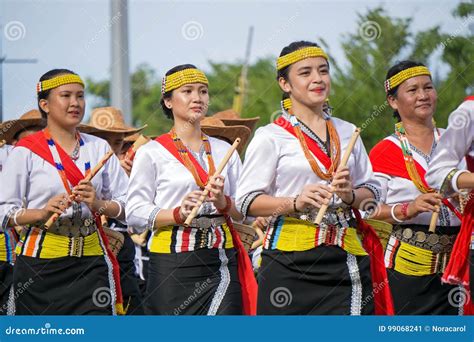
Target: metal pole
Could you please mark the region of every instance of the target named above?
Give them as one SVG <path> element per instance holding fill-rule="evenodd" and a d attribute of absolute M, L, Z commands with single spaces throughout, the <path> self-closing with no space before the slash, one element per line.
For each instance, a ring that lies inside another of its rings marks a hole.
<path fill-rule="evenodd" d="M 111 0 L 111 76 L 110 91 L 111 105 L 122 110 L 125 122 L 130 125 L 132 124 L 132 97 L 130 84 L 129 61 L 128 32 L 128 11 L 127 0 Z"/>
<path fill-rule="evenodd" d="M 0 25 L 0 122 L 3 122 L 3 67 L 4 59 L 5 59 L 2 52 L 3 31 L 3 27 L 4 26 Z"/>

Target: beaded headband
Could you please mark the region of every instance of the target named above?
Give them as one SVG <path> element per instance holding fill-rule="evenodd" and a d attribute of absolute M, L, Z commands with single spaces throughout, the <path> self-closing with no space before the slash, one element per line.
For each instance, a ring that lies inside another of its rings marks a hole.
<path fill-rule="evenodd" d="M 66 75 L 61 75 L 50 79 L 39 82 L 38 82 L 36 87 L 37 93 L 59 87 L 59 86 L 67 84 L 78 83 L 82 85 L 84 87 L 85 85 L 80 76 L 73 74 L 64 74 Z"/>
<path fill-rule="evenodd" d="M 319 47 L 309 46 L 311 47 L 306 47 L 302 48 L 280 57 L 278 57 L 277 62 L 277 70 L 280 70 L 288 66 L 304 59 L 315 57 L 322 57 L 328 60 L 328 55 Z"/>
<path fill-rule="evenodd" d="M 431 77 L 431 74 L 428 68 L 424 66 L 416 66 L 403 70 L 386 80 L 384 83 L 386 94 L 392 89 L 396 87 L 408 79 L 412 78 L 417 76 L 426 75 Z"/>
<path fill-rule="evenodd" d="M 186 69 L 178 71 L 163 78 L 161 91 L 162 95 L 173 90 L 178 88 L 186 84 L 195 83 L 200 83 L 208 85 L 208 80 L 204 73 L 198 69 L 190 68 L 191 69 Z"/>

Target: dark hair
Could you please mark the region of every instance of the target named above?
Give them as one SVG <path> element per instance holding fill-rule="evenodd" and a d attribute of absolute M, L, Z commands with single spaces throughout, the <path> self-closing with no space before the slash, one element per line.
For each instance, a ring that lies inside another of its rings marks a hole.
<path fill-rule="evenodd" d="M 387 80 L 398 73 L 409 68 L 420 66 L 425 66 L 424 64 L 419 62 L 408 60 L 403 60 L 405 61 L 400 61 L 398 62 L 388 70 L 386 77 L 386 81 Z M 387 91 L 387 97 L 390 96 L 397 97 L 397 95 L 398 89 L 400 85 L 399 85 Z M 395 110 L 393 114 L 393 117 L 397 119 L 398 122 L 400 122 L 401 118 L 397 110 Z"/>
<path fill-rule="evenodd" d="M 57 76 L 66 74 L 70 74 L 77 75 L 77 74 L 70 70 L 66 69 L 52 69 L 44 74 L 40 77 L 39 82 L 40 82 L 51 79 Z M 39 105 L 40 100 L 45 99 L 47 99 L 52 89 L 42 91 L 38 93 L 37 98 L 38 103 L 38 107 L 43 119 L 47 119 L 47 113 L 43 111 Z"/>
<path fill-rule="evenodd" d="M 313 42 L 305 41 L 296 41 L 283 48 L 279 56 L 280 57 L 306 47 L 319 47 L 319 45 Z M 277 71 L 277 80 L 281 77 L 282 77 L 286 80 L 288 80 L 289 67 L 292 65 L 289 65 Z"/>
<path fill-rule="evenodd" d="M 168 119 L 172 119 L 173 121 L 173 113 L 171 109 L 167 108 L 164 102 L 164 99 L 168 99 L 172 97 L 173 89 L 172 91 L 166 92 L 162 95 L 162 97 L 160 101 L 160 104 L 165 115 Z M 167 71 L 164 77 L 168 76 L 176 72 L 187 69 L 197 69 L 197 67 L 191 64 L 185 64 L 181 65 L 178 65 Z"/>

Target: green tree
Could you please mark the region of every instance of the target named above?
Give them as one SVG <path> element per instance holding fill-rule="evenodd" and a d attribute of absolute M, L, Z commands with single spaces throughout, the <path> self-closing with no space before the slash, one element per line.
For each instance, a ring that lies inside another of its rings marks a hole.
<path fill-rule="evenodd" d="M 472 67 L 474 52 L 473 34 L 462 34 L 472 19 L 474 12 L 474 2 L 460 3 L 452 15 L 459 20 L 459 28 L 452 36 L 442 32 L 438 26 L 416 33 L 411 31 L 412 18 L 392 18 L 381 8 L 376 8 L 359 15 L 357 32 L 347 34 L 342 37 L 341 44 L 345 54 L 344 63 L 331 58 L 332 90 L 330 103 L 334 110 L 334 115 L 349 121 L 363 128 L 362 136 L 368 150 L 382 138 L 393 132 L 392 110 L 386 102 L 383 84 L 387 70 L 399 60 L 412 59 L 423 62 L 431 68 L 438 93 L 438 107 L 436 117 L 439 126 L 445 127 L 449 113 L 462 101 L 465 95 L 473 92 L 474 69 Z M 274 119 L 280 106 L 281 92 L 276 81 L 275 57 L 260 59 L 248 67 L 248 95 L 243 108 L 243 117 L 261 116 L 259 125 L 266 125 Z M 161 81 L 152 68 L 145 64 L 139 66 L 132 76 L 133 121 L 134 125 L 148 124 L 145 134 L 156 135 L 168 131 L 172 123 L 161 111 L 160 100 Z M 242 65 L 238 63 L 221 63 L 210 61 L 210 68 L 206 73 L 210 83 L 210 102 L 209 115 L 232 107 L 237 81 L 240 74 Z M 109 80 L 95 81 L 88 79 L 88 92 L 97 98 L 101 106 L 109 104 Z M 319 42 L 330 52 L 330 46 L 321 38 Z M 442 73 L 438 71 L 441 64 Z"/>
<path fill-rule="evenodd" d="M 358 24 L 359 32 L 343 36 L 342 45 L 348 65 L 343 67 L 334 62 L 331 103 L 335 115 L 363 127 L 362 135 L 367 148 L 371 148 L 375 143 L 393 131 L 392 111 L 386 102 L 383 84 L 387 70 L 399 60 L 411 59 L 423 62 L 429 67 L 434 56 L 437 62 L 436 53 L 441 51 L 441 60 L 447 68 L 447 75 L 441 75 L 435 68 L 431 67 L 438 92 L 438 105 L 436 117 L 439 126 L 445 126 L 449 114 L 472 88 L 474 77 L 474 71 L 470 67 L 474 53 L 473 35 L 461 36 L 462 27 L 467 25 L 474 12 L 473 4 L 460 4 L 453 15 L 461 20 L 459 34 L 449 35 L 441 32 L 439 26 L 414 34 L 410 29 L 412 18 L 401 19 L 389 17 L 382 8 L 370 9 L 366 15 L 359 15 Z"/>

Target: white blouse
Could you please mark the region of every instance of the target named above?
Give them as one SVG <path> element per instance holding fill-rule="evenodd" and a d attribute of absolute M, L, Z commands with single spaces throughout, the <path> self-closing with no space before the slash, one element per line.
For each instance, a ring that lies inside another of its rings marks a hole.
<path fill-rule="evenodd" d="M 0 174 L 2 171 L 3 167 L 10 152 L 13 147 L 14 146 L 8 145 L 2 145 L 4 146 L 0 147 Z"/>
<path fill-rule="evenodd" d="M 137 151 L 129 181 L 126 205 L 126 211 L 127 223 L 138 232 L 153 228 L 156 216 L 161 209 L 172 209 L 181 205 L 182 200 L 188 193 L 199 189 L 190 171 L 165 148 L 159 142 L 152 140 Z M 221 174 L 225 177 L 224 193 L 234 199 L 236 191 L 236 187 L 241 168 L 241 161 L 238 153 L 234 152 Z M 213 137 L 208 137 L 216 169 L 230 148 L 228 143 Z M 190 152 L 207 173 L 209 169 L 207 157 L 203 145 L 199 153 Z M 206 202 L 201 208 L 199 215 L 208 215 L 217 214 L 217 210 L 212 203 Z"/>
<path fill-rule="evenodd" d="M 275 197 L 292 197 L 300 194 L 303 187 L 309 184 L 328 184 L 314 173 L 301 147 L 298 139 L 283 128 L 275 124 L 271 123 L 257 130 L 247 149 L 242 172 L 237 189 L 237 207 L 243 215 L 247 216 L 249 206 L 258 195 L 265 194 Z M 365 148 L 360 137 L 356 142 L 347 165 L 349 169 L 354 188 L 365 187 L 374 193 L 375 198 L 380 198 L 380 184 L 373 175 L 372 168 Z M 350 123 L 335 117 L 325 117 L 332 121 L 339 136 L 341 147 L 341 160 L 356 127 Z M 302 124 L 301 128 L 307 135 L 317 142 L 320 147 L 325 151 L 324 143 L 308 128 Z M 347 207 L 338 196 L 334 195 L 328 209 L 344 206 Z M 327 171 L 319 160 L 315 157 L 321 170 Z M 288 121 L 289 115 L 284 112 L 284 116 Z"/>
<path fill-rule="evenodd" d="M 422 194 L 411 180 L 401 177 L 395 177 L 379 172 L 375 172 L 375 175 L 382 185 L 382 202 L 390 206 L 399 203 L 410 202 L 420 195 Z M 443 205 L 442 205 L 437 224 L 441 226 L 455 226 L 460 225 L 460 221 L 450 209 Z M 427 171 L 431 156 L 426 155 L 422 152 L 412 145 L 411 148 L 413 154 L 413 158 Z M 432 214 L 431 212 L 424 212 L 411 219 L 404 221 L 403 224 L 412 224 L 429 225 Z M 400 147 L 399 139 L 394 134 L 384 139 L 389 140 Z M 435 142 L 432 148 L 432 155 L 439 144 Z M 439 129 L 441 136 L 443 136 L 444 129 Z M 455 202 L 451 202 L 456 206 L 459 204 Z"/>
<path fill-rule="evenodd" d="M 0 218 L 1 228 L 5 229 L 9 218 L 24 205 L 26 209 L 42 209 L 51 197 L 66 192 L 60 176 L 55 166 L 52 165 L 27 148 L 23 147 L 15 147 L 11 152 L 1 174 L 2 190 L 0 194 Z M 116 156 L 112 156 L 104 166 L 92 180 L 96 193 L 97 198 L 104 200 L 114 200 L 124 208 L 124 201 L 126 196 L 127 182 L 127 177 Z M 89 155 L 91 168 L 95 166 L 110 149 L 108 143 L 102 139 L 91 135 L 80 133 L 85 145 L 81 147 L 79 157 L 75 162 L 81 172 L 85 173 L 85 153 Z M 71 206 L 60 218 L 90 218 L 92 214 L 86 204 L 73 202 Z M 87 148 L 87 153 L 82 152 Z"/>
<path fill-rule="evenodd" d="M 456 170 L 451 180 L 451 184 L 447 184 L 446 193 L 451 194 L 458 191 L 457 185 L 457 179 L 461 173 L 468 171 L 462 170 L 458 167 L 459 162 L 468 154 L 474 158 L 474 101 L 470 100 L 463 103 L 450 115 L 448 128 L 442 136 L 440 140 L 437 148 L 430 163 L 430 168 L 426 175 L 426 179 L 429 185 L 437 189 L 441 188 L 446 178 L 451 171 Z"/>

